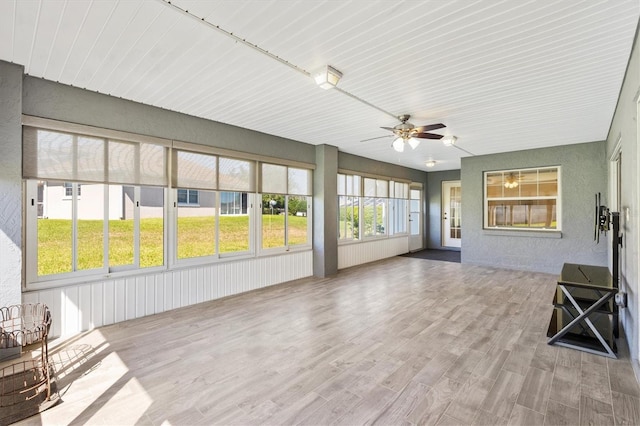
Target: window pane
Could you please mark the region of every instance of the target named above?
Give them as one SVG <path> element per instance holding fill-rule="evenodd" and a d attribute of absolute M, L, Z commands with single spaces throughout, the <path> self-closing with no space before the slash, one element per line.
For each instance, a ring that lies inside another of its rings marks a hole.
<path fill-rule="evenodd" d="M 488 226 L 493 227 L 511 227 L 524 228 L 553 229 L 557 229 L 556 208 L 556 200 L 518 200 L 504 201 L 496 200 L 488 202 Z"/>
<path fill-rule="evenodd" d="M 37 220 L 37 262 L 38 276 L 72 272 L 72 241 L 73 237 L 72 218 L 72 200 L 65 197 L 65 187 L 63 183 L 50 181 L 43 184 L 43 206 L 44 218 Z"/>
<path fill-rule="evenodd" d="M 108 166 L 108 170 L 109 174 L 108 179 L 110 183 L 136 183 L 136 171 L 137 167 L 136 160 L 136 149 L 138 144 L 122 142 L 109 141 L 108 148 L 109 153 Z"/>
<path fill-rule="evenodd" d="M 166 185 L 168 181 L 167 176 L 166 155 L 167 149 L 162 146 L 145 143 L 140 143 L 140 179 L 138 183 L 148 185 Z"/>
<path fill-rule="evenodd" d="M 199 200 L 199 206 L 182 205 L 178 204 L 177 213 L 177 258 L 181 259 L 214 255 L 216 253 L 215 240 L 215 192 L 202 190 L 198 192 Z"/>
<path fill-rule="evenodd" d="M 503 175 L 501 171 L 496 173 L 487 173 L 486 177 L 487 193 L 487 198 L 495 198 L 503 196 Z"/>
<path fill-rule="evenodd" d="M 109 266 L 112 267 L 134 264 L 134 187 L 130 186 L 113 185 L 109 185 L 109 209 L 110 213 L 109 222 Z"/>
<path fill-rule="evenodd" d="M 539 196 L 558 196 L 558 168 L 553 169 L 539 170 Z"/>
<path fill-rule="evenodd" d="M 285 246 L 285 221 L 286 217 L 285 210 L 285 196 L 274 194 L 262 194 L 262 247 L 266 248 L 281 247 Z"/>
<path fill-rule="evenodd" d="M 311 185 L 310 170 L 304 169 L 299 169 L 288 167 L 288 194 L 297 195 L 311 195 Z"/>
<path fill-rule="evenodd" d="M 384 180 L 376 180 L 376 196 L 379 197 L 388 197 L 388 181 Z"/>
<path fill-rule="evenodd" d="M 104 148 L 105 141 L 101 139 L 89 138 L 90 137 L 77 136 L 77 175 L 76 179 L 88 181 L 101 182 L 105 182 Z"/>
<path fill-rule="evenodd" d="M 188 203 L 191 204 L 199 204 L 199 195 L 198 190 L 188 190 Z"/>
<path fill-rule="evenodd" d="M 362 196 L 362 179 L 359 175 L 354 175 L 353 178 L 353 185 L 352 192 L 348 193 L 348 195 L 352 195 L 358 197 Z"/>
<path fill-rule="evenodd" d="M 188 190 L 184 189 L 177 189 L 177 202 L 180 204 L 187 204 L 188 202 Z"/>
<path fill-rule="evenodd" d="M 364 213 L 364 236 L 366 237 L 375 235 L 375 199 L 370 197 L 365 197 L 364 200 L 363 215 Z"/>
<path fill-rule="evenodd" d="M 346 185 L 346 175 L 341 174 L 337 174 L 337 194 L 340 195 L 345 195 L 347 194 Z"/>
<path fill-rule="evenodd" d="M 250 234 L 250 220 L 247 207 L 248 197 L 248 193 L 236 192 L 220 192 L 220 201 L 221 205 L 219 221 L 219 239 L 220 253 L 239 252 L 250 250 L 249 240 Z"/>
<path fill-rule="evenodd" d="M 82 184 L 83 197 L 77 197 L 77 270 L 83 270 L 100 268 L 104 268 L 104 189 L 106 187 L 102 184 Z M 76 184 L 76 191 L 80 190 L 80 184 Z"/>
<path fill-rule="evenodd" d="M 219 159 L 219 189 L 226 190 L 249 191 L 254 190 L 254 175 L 253 170 L 254 166 L 253 162 L 221 157 Z"/>
<path fill-rule="evenodd" d="M 216 176 L 216 168 L 217 156 L 209 155 L 185 151 L 176 151 L 176 182 L 173 184 L 178 187 L 185 187 L 197 189 L 216 189 L 217 185 Z"/>
<path fill-rule="evenodd" d="M 287 224 L 288 226 L 288 245 L 299 245 L 309 243 L 308 238 L 308 215 L 308 203 L 309 197 L 303 196 L 288 196 L 287 204 L 288 212 Z"/>
<path fill-rule="evenodd" d="M 339 199 L 339 239 L 358 239 L 358 198 L 354 197 L 341 196 Z"/>
<path fill-rule="evenodd" d="M 393 218 L 390 220 L 390 234 L 401 234 L 407 232 L 407 205 L 408 201 L 404 199 L 391 199 L 389 203 L 393 203 Z M 394 227 L 391 227 L 392 223 Z"/>
<path fill-rule="evenodd" d="M 536 197 L 538 194 L 538 170 L 529 170 L 527 171 L 521 171 L 519 177 L 520 197 Z"/>
<path fill-rule="evenodd" d="M 74 160 L 73 151 L 73 138 L 71 135 L 42 130 L 37 130 L 37 136 L 36 169 L 33 173 L 39 177 L 45 177 L 51 179 L 74 179 L 73 172 L 73 164 Z M 32 161 L 25 166 L 32 168 Z"/>
<path fill-rule="evenodd" d="M 287 194 L 287 167 L 278 165 L 266 164 L 262 164 L 262 193 L 272 193 Z"/>
<path fill-rule="evenodd" d="M 364 178 L 364 195 L 367 196 L 375 196 L 376 192 L 376 179 Z"/>
<path fill-rule="evenodd" d="M 141 268 L 160 266 L 164 265 L 164 189 L 157 187 L 140 187 L 140 259 L 139 263 Z"/>
<path fill-rule="evenodd" d="M 376 235 L 385 235 L 386 233 L 387 206 L 387 199 L 380 198 L 376 198 L 376 209 L 375 226 L 376 232 L 375 230 Z"/>

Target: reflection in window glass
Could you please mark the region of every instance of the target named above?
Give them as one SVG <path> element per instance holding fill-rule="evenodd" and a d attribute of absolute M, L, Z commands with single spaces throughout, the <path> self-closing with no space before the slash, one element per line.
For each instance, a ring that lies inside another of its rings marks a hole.
<path fill-rule="evenodd" d="M 215 192 L 201 190 L 199 193 L 199 207 L 194 207 L 178 204 L 177 213 L 177 258 L 182 259 L 195 257 L 210 256 L 216 254 L 215 237 Z"/>
<path fill-rule="evenodd" d="M 560 229 L 559 222 L 559 167 L 548 167 L 535 169 L 511 170 L 485 173 L 486 198 L 485 203 L 485 226 L 489 228 L 493 227 L 523 229 Z"/>

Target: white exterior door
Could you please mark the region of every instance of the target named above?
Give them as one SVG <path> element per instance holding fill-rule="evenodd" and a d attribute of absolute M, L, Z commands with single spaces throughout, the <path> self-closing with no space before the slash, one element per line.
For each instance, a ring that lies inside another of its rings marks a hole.
<path fill-rule="evenodd" d="M 422 189 L 411 188 L 410 191 L 409 228 L 410 226 L 409 249 L 410 252 L 421 250 L 423 247 L 423 234 L 422 230 L 423 226 L 422 213 Z"/>
<path fill-rule="evenodd" d="M 460 181 L 442 181 L 442 243 L 443 247 L 461 247 L 461 185 Z"/>

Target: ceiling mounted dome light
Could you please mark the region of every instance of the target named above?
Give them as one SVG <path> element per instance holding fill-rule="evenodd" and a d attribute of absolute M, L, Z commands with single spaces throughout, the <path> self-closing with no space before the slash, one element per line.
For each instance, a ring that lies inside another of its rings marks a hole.
<path fill-rule="evenodd" d="M 427 161 L 426 161 L 425 165 L 427 166 L 425 167 L 431 168 L 435 166 L 436 165 L 436 161 L 434 160 L 429 160 Z"/>
<path fill-rule="evenodd" d="M 330 89 L 336 87 L 343 74 L 341 72 L 329 65 L 327 65 L 313 74 L 314 79 L 317 85 L 325 90 Z"/>

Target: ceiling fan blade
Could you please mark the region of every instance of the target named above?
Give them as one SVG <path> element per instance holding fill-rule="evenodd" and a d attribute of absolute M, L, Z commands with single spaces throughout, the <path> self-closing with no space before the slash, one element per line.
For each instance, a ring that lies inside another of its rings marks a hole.
<path fill-rule="evenodd" d="M 384 135 L 386 136 L 382 136 L 366 139 L 362 140 L 359 142 L 364 142 L 373 140 L 385 138 L 388 138 L 394 135 Z"/>
<path fill-rule="evenodd" d="M 394 128 L 386 127 L 380 127 L 383 129 L 394 132 L 395 130 Z"/>
<path fill-rule="evenodd" d="M 424 132 L 438 129 L 446 127 L 444 124 L 440 123 L 436 123 L 436 124 L 421 126 L 414 129 L 416 130 L 420 133 Z"/>
<path fill-rule="evenodd" d="M 430 133 L 419 133 L 412 136 L 412 137 L 416 138 L 433 139 L 439 139 L 443 138 L 443 135 L 441 135 Z"/>

